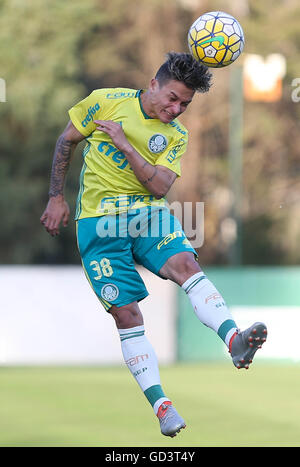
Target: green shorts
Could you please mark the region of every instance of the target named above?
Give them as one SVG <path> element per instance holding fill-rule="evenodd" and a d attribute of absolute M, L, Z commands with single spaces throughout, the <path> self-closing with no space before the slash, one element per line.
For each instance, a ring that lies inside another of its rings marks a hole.
<path fill-rule="evenodd" d="M 77 223 L 77 240 L 84 270 L 90 284 L 104 307 L 108 311 L 112 305 L 121 306 L 141 300 L 147 296 L 148 292 L 142 279 L 136 269 L 136 262 L 161 277 L 159 271 L 168 259 L 175 254 L 188 251 L 196 253 L 186 236 L 178 219 L 171 214 L 167 207 L 146 207 L 136 210 L 130 210 L 122 214 L 80 219 Z"/>

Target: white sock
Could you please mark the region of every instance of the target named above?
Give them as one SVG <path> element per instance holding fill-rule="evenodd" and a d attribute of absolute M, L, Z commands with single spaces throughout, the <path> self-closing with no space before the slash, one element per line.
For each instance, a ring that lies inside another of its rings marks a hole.
<path fill-rule="evenodd" d="M 143 325 L 127 329 L 118 329 L 120 336 L 122 352 L 126 364 L 132 374 L 152 406 L 156 415 L 160 405 L 165 401 L 169 400 L 165 395 L 162 389 L 160 379 L 157 357 L 152 346 L 144 334 L 145 330 Z"/>
<path fill-rule="evenodd" d="M 182 286 L 189 298 L 196 314 L 201 322 L 212 329 L 218 334 L 228 347 L 232 336 L 237 331 L 237 327 L 228 308 L 227 307 L 223 298 L 212 283 L 207 279 L 203 272 L 199 272 L 190 277 Z"/>

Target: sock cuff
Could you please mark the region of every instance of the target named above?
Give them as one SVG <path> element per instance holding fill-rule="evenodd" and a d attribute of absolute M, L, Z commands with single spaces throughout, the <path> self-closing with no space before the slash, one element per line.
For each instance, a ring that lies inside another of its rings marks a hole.
<path fill-rule="evenodd" d="M 232 319 L 227 319 L 222 323 L 217 332 L 217 333 L 221 339 L 225 342 L 226 342 L 226 338 L 227 336 L 227 340 L 236 332 L 237 328 L 237 326 L 234 320 Z M 230 336 L 229 333 L 229 332 L 231 332 Z"/>
<path fill-rule="evenodd" d="M 127 339 L 131 339 L 131 338 L 143 336 L 145 332 L 144 325 L 140 325 L 142 326 L 137 326 L 132 328 L 126 329 L 118 329 L 121 341 L 123 341 Z"/>
<path fill-rule="evenodd" d="M 182 284 L 182 288 L 187 294 L 200 282 L 204 279 L 206 279 L 206 277 L 204 273 L 202 272 L 198 272 L 192 276 L 186 281 Z"/>

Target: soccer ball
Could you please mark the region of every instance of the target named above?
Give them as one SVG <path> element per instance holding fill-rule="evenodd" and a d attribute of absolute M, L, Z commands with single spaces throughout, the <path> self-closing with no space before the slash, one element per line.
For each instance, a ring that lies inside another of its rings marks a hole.
<path fill-rule="evenodd" d="M 188 32 L 188 44 L 190 51 L 193 57 L 207 66 L 218 68 L 227 66 L 234 62 L 239 57 L 243 50 L 245 41 L 242 27 L 234 17 L 221 11 L 214 11 L 202 15 L 193 23 Z"/>

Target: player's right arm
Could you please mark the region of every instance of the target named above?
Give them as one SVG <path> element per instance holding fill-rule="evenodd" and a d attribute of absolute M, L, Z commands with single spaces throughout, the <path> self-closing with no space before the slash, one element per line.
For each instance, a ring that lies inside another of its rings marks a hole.
<path fill-rule="evenodd" d="M 55 236 L 59 234 L 59 226 L 62 221 L 63 226 L 67 226 L 70 212 L 68 204 L 64 198 L 64 187 L 66 175 L 73 154 L 77 144 L 85 138 L 76 128 L 70 120 L 62 134 L 58 138 L 54 152 L 52 168 L 50 180 L 49 199 L 47 206 L 40 219 L 45 228 L 50 235 Z"/>

